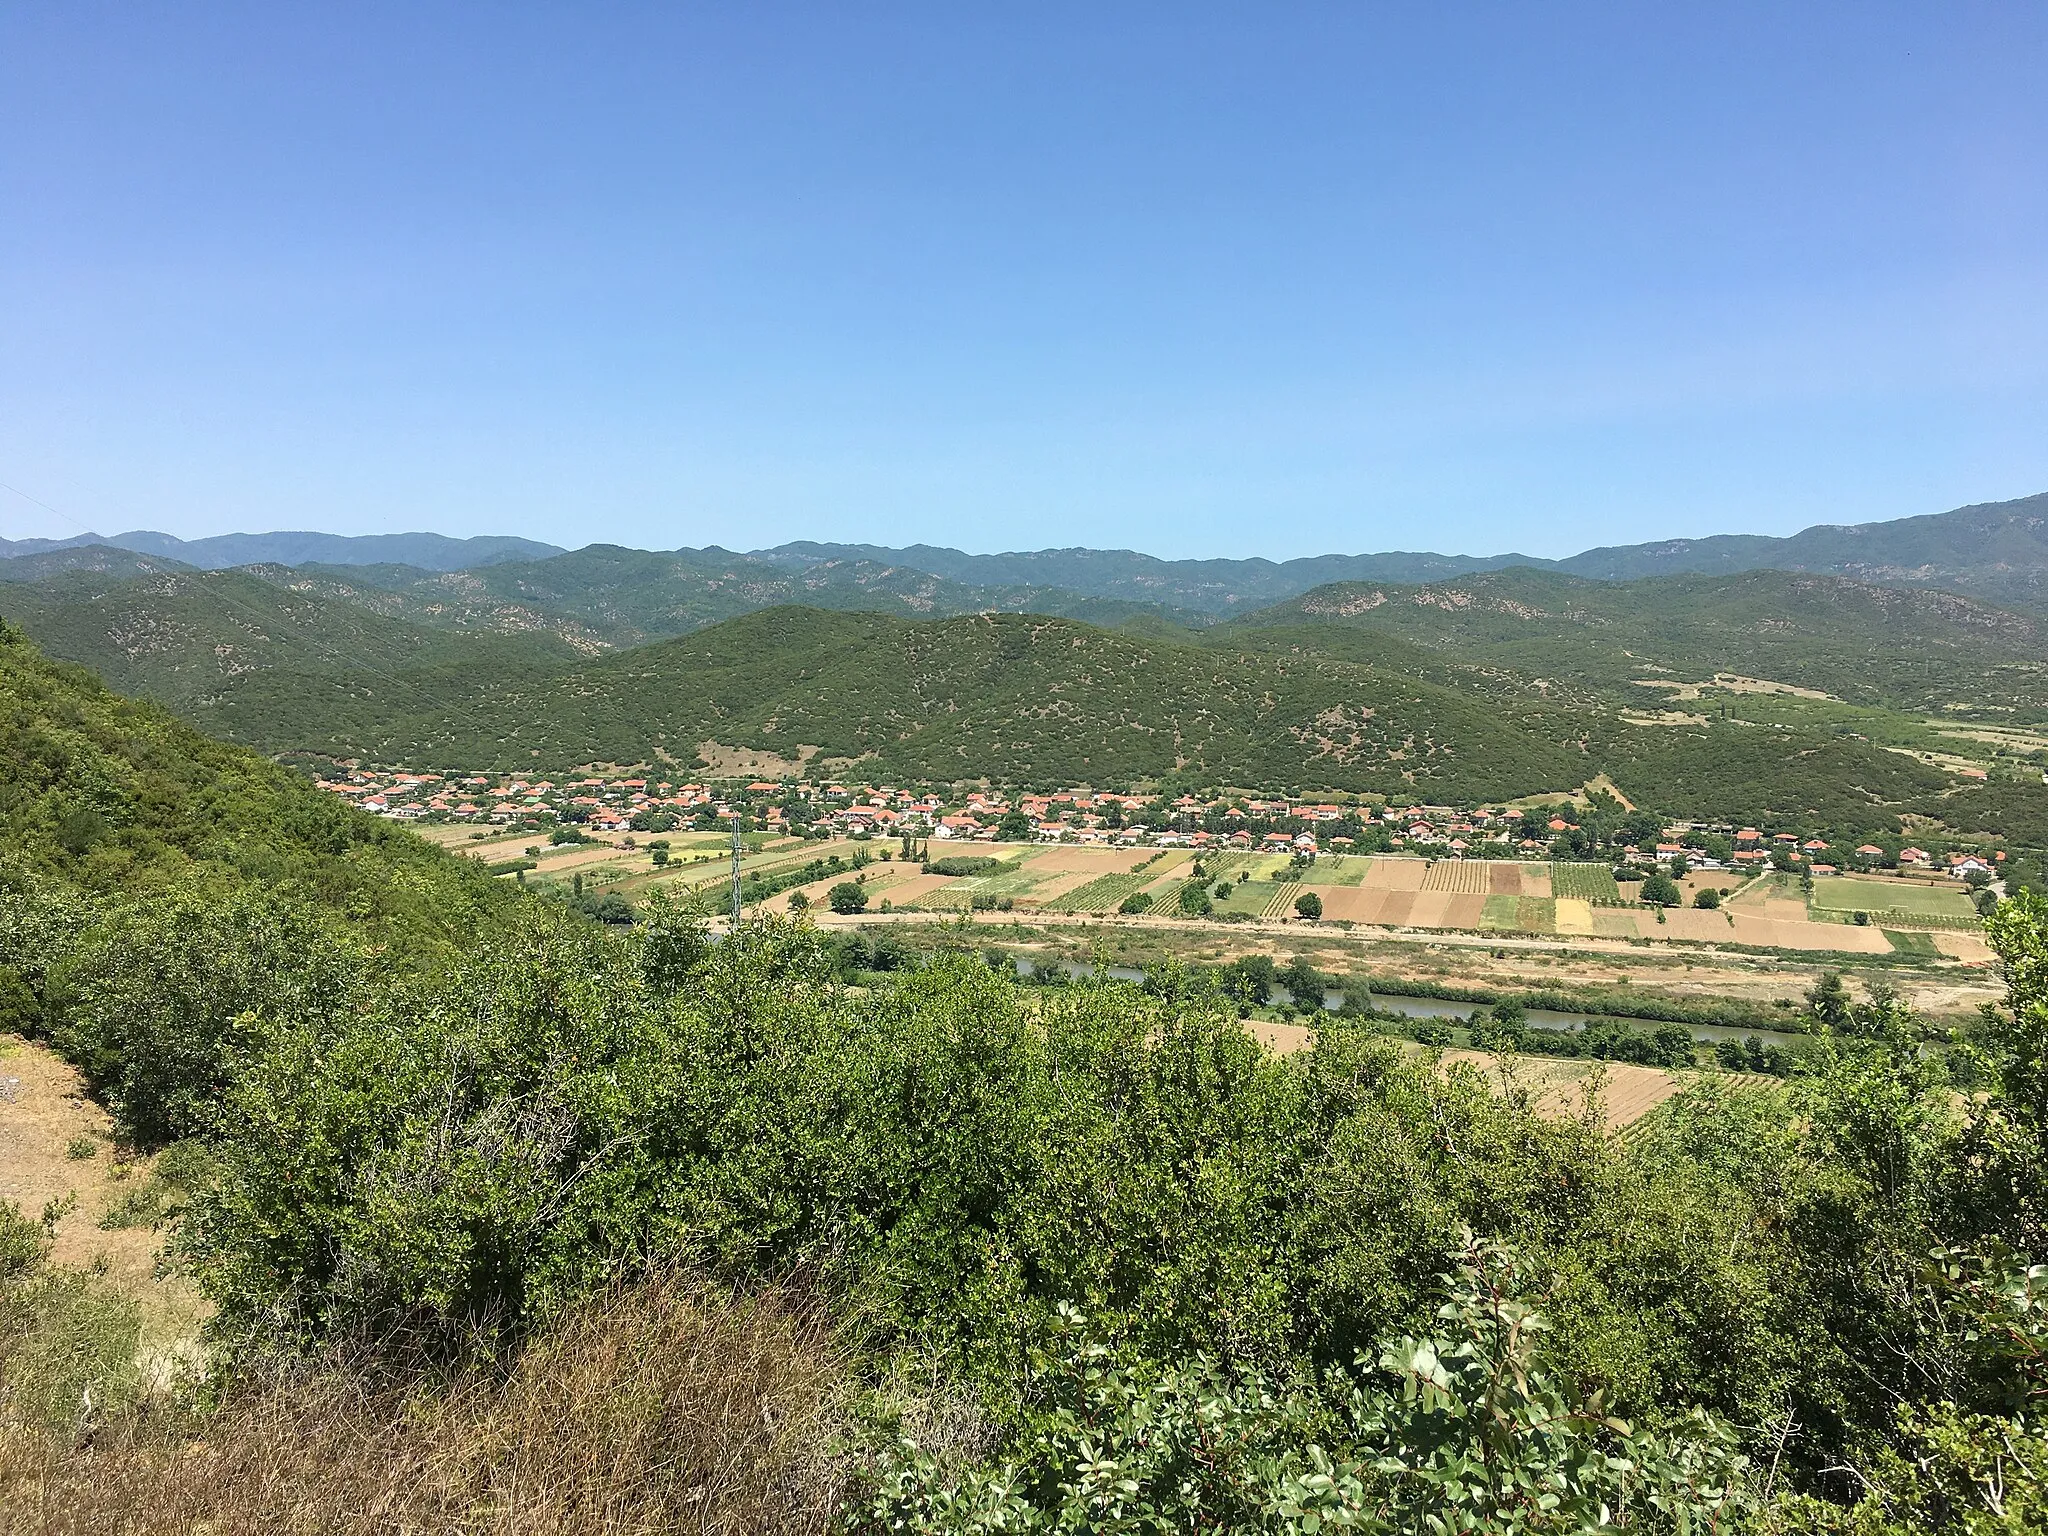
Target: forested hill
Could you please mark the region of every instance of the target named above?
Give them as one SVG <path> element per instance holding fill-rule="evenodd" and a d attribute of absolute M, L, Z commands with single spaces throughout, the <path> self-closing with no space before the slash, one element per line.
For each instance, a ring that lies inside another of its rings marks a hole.
<path fill-rule="evenodd" d="M 1278 562 L 1258 558 L 1165 560 L 1128 550 L 1060 549 L 980 555 L 938 547 L 793 543 L 755 552 L 753 557 L 800 570 L 825 562 L 859 560 L 903 566 L 962 582 L 1048 584 L 1081 594 L 1172 604 L 1216 615 L 1238 615 L 1334 582 L 1425 584 L 1518 566 L 1613 582 L 1690 572 L 1724 574 L 1771 569 L 1840 575 L 1875 584 L 1946 589 L 2008 606 L 2048 606 L 2048 493 L 2011 501 L 1967 506 L 1944 513 L 1862 524 L 1814 526 L 1789 537 L 1726 535 L 1597 548 L 1555 561 L 1511 553 L 1479 557 L 1406 552 L 1317 556 Z"/>
<path fill-rule="evenodd" d="M 380 614 L 331 590 L 330 578 L 274 569 L 112 580 L 84 575 L 0 590 L 0 604 L 52 650 L 176 708 L 204 729 L 268 751 L 450 769 L 529 768 L 553 773 L 591 764 L 691 767 L 709 742 L 779 752 L 811 774 L 1021 784 L 1187 782 L 1465 802 L 1571 790 L 1605 772 L 1633 799 L 1676 815 L 1890 829 L 1909 810 L 2030 844 L 2048 842 L 2030 792 L 2006 782 L 1960 793 L 1949 775 L 1886 745 L 1925 745 L 1926 726 L 1896 711 L 1967 702 L 1992 721 L 2040 719 L 2044 695 L 2037 622 L 1957 598 L 1806 577 L 1686 578 L 1616 588 L 1528 570 L 1488 573 L 1433 587 L 1342 586 L 1209 631 L 1105 629 L 1067 618 L 997 614 L 929 620 L 791 607 L 761 611 L 635 650 L 595 652 L 552 631 L 458 633 Z M 1759 716 L 1755 693 L 1689 698 L 1687 688 L 1729 672 L 1817 695 L 1800 717 Z M 1890 706 L 1903 738 L 1868 739 L 1875 726 L 1832 698 Z"/>
<path fill-rule="evenodd" d="M 1112 624 L 1134 620 L 1207 622 L 1207 615 L 1141 602 L 1082 595 L 1048 586 L 990 587 L 963 584 L 910 567 L 860 559 L 818 563 L 795 571 L 723 550 L 648 552 L 607 545 L 595 545 L 547 559 L 505 562 L 483 569 L 439 574 L 400 566 L 313 566 L 267 575 L 303 590 L 316 584 L 333 595 L 424 624 L 470 629 L 551 628 L 568 637 L 588 636 L 600 645 L 621 647 L 672 637 L 768 607 L 797 603 L 820 608 L 893 613 L 908 617 L 945 617 L 986 611 L 1037 612 Z"/>
<path fill-rule="evenodd" d="M 1089 596 L 1176 607 L 1211 617 L 1247 612 L 1321 584 L 1347 580 L 1422 582 L 1512 565 L 1545 563 L 1518 554 L 1478 557 L 1399 552 L 1356 555 L 1322 555 L 1277 562 L 1261 558 L 1168 560 L 1134 551 L 1078 548 L 972 555 L 953 549 L 920 544 L 901 549 L 862 544 L 830 544 L 801 541 L 752 552 L 751 557 L 800 573 L 849 562 L 892 565 L 981 586 L 1051 587 Z"/>
<path fill-rule="evenodd" d="M 403 714 L 446 707 L 478 677 L 513 678 L 557 669 L 578 657 L 576 647 L 546 629 L 463 636 L 389 617 L 315 591 L 292 591 L 256 569 L 213 572 L 164 572 L 133 580 L 74 573 L 48 582 L 0 587 L 0 615 L 16 622 L 52 655 L 90 667 L 118 688 L 166 703 L 208 731 L 276 751 L 315 727 L 331 711 Z"/>
<path fill-rule="evenodd" d="M 384 759 L 404 750 L 422 760 L 500 766 L 688 761 L 709 740 L 858 763 L 861 774 L 947 781 L 988 776 L 1023 782 L 1112 781 L 1185 772 L 1242 784 L 1298 783 L 1471 798 L 1510 796 L 1582 777 L 1578 754 L 1521 728 L 1478 699 L 1380 667 L 1326 657 L 1214 649 L 1135 636 L 1059 618 L 997 614 L 918 623 L 882 615 L 785 608 L 747 616 L 693 635 L 594 660 L 546 678 L 484 684 L 463 699 L 459 714 L 368 717 L 325 743 L 334 752 Z"/>
<path fill-rule="evenodd" d="M 1726 672 L 1818 690 L 1849 700 L 1909 709 L 1946 709 L 1960 702 L 2037 714 L 2048 711 L 2048 621 L 1945 593 L 1873 586 L 1836 577 L 1765 571 L 1728 576 L 1686 575 L 1626 583 L 1608 583 L 1517 568 L 1418 587 L 1349 583 L 1322 587 L 1238 621 L 1215 639 L 1240 644 L 1256 630 L 1285 628 L 1290 638 L 1341 651 L 1337 630 L 1365 631 L 1406 641 L 1472 665 L 1508 667 L 1524 676 L 1557 679 L 1644 706 L 1658 700 L 1657 682 L 1701 681 Z"/>

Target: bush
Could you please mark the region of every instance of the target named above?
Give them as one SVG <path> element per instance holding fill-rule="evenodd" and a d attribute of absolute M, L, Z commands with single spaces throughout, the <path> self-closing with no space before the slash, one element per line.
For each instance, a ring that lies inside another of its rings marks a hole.
<path fill-rule="evenodd" d="M 842 915 L 853 915 L 864 911 L 868 904 L 868 893 L 860 883 L 845 880 L 833 886 L 828 893 L 828 904 L 834 913 Z"/>
<path fill-rule="evenodd" d="M 924 866 L 925 872 L 952 877 L 964 877 L 983 876 L 1008 867 L 995 857 L 981 856 L 954 855 L 927 862 Z"/>
<path fill-rule="evenodd" d="M 1028 1414 L 1015 1445 L 1000 1463 L 950 1463 L 909 1439 L 878 1474 L 869 1514 L 874 1530 L 1256 1530 L 1290 1534 L 1340 1530 L 1516 1532 L 1601 1530 L 1638 1526 L 1710 1531 L 1741 1510 L 1746 1467 L 1729 1427 L 1698 1413 L 1660 1433 L 1613 1418 L 1597 1389 L 1588 1397 L 1538 1352 L 1544 1322 L 1517 1298 L 1530 1284 L 1509 1253 L 1467 1236 L 1436 1337 L 1402 1337 L 1330 1374 L 1321 1394 L 1200 1358 L 1161 1369 L 1126 1361 L 1085 1335 L 1082 1315 L 1062 1309 L 1062 1356 L 1030 1382 Z"/>
<path fill-rule="evenodd" d="M 219 898 L 194 883 L 119 909 L 92 937 L 71 966 L 78 1003 L 53 1036 L 139 1141 L 149 1146 L 209 1130 L 238 1055 L 257 1048 L 269 1029 L 288 1022 L 332 1022 L 350 1009 L 364 979 L 363 956 L 336 923 L 281 896 L 250 887 Z"/>
<path fill-rule="evenodd" d="M 1126 896 L 1119 905 L 1118 911 L 1125 915 L 1134 915 L 1141 914 L 1149 910 L 1153 904 L 1151 895 L 1144 891 L 1136 891 Z"/>
<path fill-rule="evenodd" d="M 1185 882 L 1180 888 L 1178 898 L 1178 907 L 1183 914 L 1195 916 L 1207 916 L 1213 909 L 1205 879 Z"/>
<path fill-rule="evenodd" d="M 1696 893 L 1693 904 L 1695 908 L 1709 910 L 1718 909 L 1721 903 L 1721 892 L 1712 886 L 1701 889 Z"/>
<path fill-rule="evenodd" d="M 1313 921 L 1320 919 L 1323 913 L 1323 904 L 1319 895 L 1311 891 L 1300 894 L 1294 901 L 1294 910 L 1302 920 Z"/>

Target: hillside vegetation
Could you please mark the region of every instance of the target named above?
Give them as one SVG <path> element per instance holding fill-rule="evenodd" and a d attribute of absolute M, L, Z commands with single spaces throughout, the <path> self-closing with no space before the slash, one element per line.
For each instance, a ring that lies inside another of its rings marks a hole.
<path fill-rule="evenodd" d="M 1578 766 L 1563 749 L 1526 735 L 1451 690 L 1350 661 L 1216 650 L 1138 637 L 1057 618 L 993 615 L 918 624 L 882 616 L 783 609 L 745 617 L 692 636 L 600 659 L 545 680 L 479 690 L 456 721 L 406 720 L 390 738 L 333 744 L 379 757 L 401 738 L 436 760 L 497 763 L 688 760 L 701 740 L 787 751 L 793 764 L 800 744 L 884 776 L 953 780 L 998 770 L 1019 780 L 1072 781 L 1190 772 L 1238 783 L 1316 781 L 1355 789 L 1489 798 L 1576 778 Z M 502 723 L 488 733 L 464 728 L 469 718 Z"/>
<path fill-rule="evenodd" d="M 1419 587 L 1348 583 L 1320 588 L 1239 621 L 1231 629 L 1286 627 L 1299 642 L 1303 627 L 1368 629 L 1448 654 L 1469 665 L 1504 667 L 1526 678 L 1554 679 L 1638 709 L 1659 708 L 1673 693 L 1652 685 L 1704 682 L 1724 673 L 1823 691 L 1848 700 L 1911 710 L 1943 710 L 1954 704 L 2048 715 L 2048 621 L 1944 593 L 1872 586 L 1847 579 L 1769 571 L 1730 576 L 1687 575 L 1616 584 L 1518 568 Z M 1342 641 L 1308 639 L 1335 648 Z"/>
<path fill-rule="evenodd" d="M 0 587 L 0 614 L 27 630 L 49 653 L 90 667 L 122 689 L 157 699 L 211 732 L 275 750 L 290 746 L 332 718 L 389 717 L 453 708 L 478 676 L 509 678 L 551 672 L 577 659 L 577 648 L 548 630 L 465 636 L 383 615 L 314 590 L 294 591 L 256 570 L 161 572 L 137 580 L 72 572 L 44 582 Z"/>
<path fill-rule="evenodd" d="M 1116 630 L 1058 617 L 992 614 L 941 620 L 787 607 L 746 614 L 669 641 L 611 650 L 621 615 L 607 597 L 569 617 L 512 562 L 496 596 L 478 571 L 430 579 L 382 568 L 157 573 L 137 580 L 78 572 L 0 588 L 0 606 L 52 650 L 170 705 L 203 727 L 268 751 L 444 768 L 566 770 L 594 763 L 690 766 L 706 742 L 775 753 L 808 771 L 933 781 L 988 778 L 1015 784 L 1219 783 L 1465 803 L 1571 789 L 1607 773 L 1631 800 L 1669 815 L 1805 825 L 1861 835 L 1896 829 L 1907 811 L 1960 830 L 2034 845 L 2042 810 L 2016 783 L 1966 787 L 1919 757 L 1889 747 L 1951 747 L 1923 719 L 2022 723 L 2048 715 L 2041 621 L 1952 596 L 1780 573 L 1603 584 L 1526 570 L 1485 573 L 1431 586 L 1335 585 L 1200 633 L 1131 616 Z M 592 570 L 670 559 L 601 551 L 563 558 Z"/>
<path fill-rule="evenodd" d="M 57 1038 L 142 1136 L 171 1140 L 193 1129 L 237 1042 L 237 1017 L 253 1000 L 325 966 L 315 993 L 339 1007 L 352 977 L 447 958 L 496 919 L 511 894 L 471 863 L 454 859 L 390 824 L 338 804 L 300 776 L 249 751 L 207 739 L 157 705 L 121 698 L 80 668 L 50 663 L 13 628 L 0 625 L 0 886 L 0 1029 Z"/>
<path fill-rule="evenodd" d="M 217 1308 L 203 1381 L 153 1383 L 135 1369 L 133 1309 L 95 1277 L 52 1265 L 43 1224 L 0 1205 L 0 1530 L 62 1532 L 787 1530 L 1424 1532 L 1451 1514 L 1470 1531 L 1978 1532 L 2042 1518 L 2048 1449 L 2029 1406 L 2048 1386 L 2048 1300 L 2028 1265 L 2048 1244 L 2041 1047 L 2048 1034 L 2048 905 L 2009 902 L 1990 923 L 2013 993 L 1955 1052 L 1932 1051 L 1896 998 L 1815 988 L 1808 1069 L 1786 1086 L 1703 1081 L 1627 1141 L 1605 1135 L 1601 1114 L 1542 1117 L 1528 1098 L 1338 1018 L 1291 1057 L 1267 1053 L 1212 977 L 1166 971 L 1143 987 L 1105 977 L 1028 988 L 972 950 L 906 955 L 846 985 L 847 950 L 806 927 L 762 919 L 717 942 L 673 906 L 613 931 L 335 805 L 274 767 L 118 696 L 0 636 L 0 788 L 13 855 L 0 905 L 0 959 L 19 1027 L 84 1063 L 132 1142 L 179 1146 L 165 1235 Z M 798 615 L 824 626 L 897 624 L 871 616 Z M 995 620 L 972 622 L 1019 649 L 1035 642 Z"/>

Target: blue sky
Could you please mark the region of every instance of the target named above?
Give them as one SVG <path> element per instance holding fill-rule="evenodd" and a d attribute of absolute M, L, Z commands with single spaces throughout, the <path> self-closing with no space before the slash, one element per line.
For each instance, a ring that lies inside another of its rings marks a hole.
<path fill-rule="evenodd" d="M 754 547 L 793 538 L 945 543 L 980 551 L 1087 543 L 1182 556 L 1414 549 L 1559 555 L 1593 544 L 1909 515 L 2048 490 L 2048 8 L 2014 5 L 775 5 L 113 5 L 25 0 L 0 14 L 0 477 L 64 516 L 0 492 L 0 535 L 129 529 L 509 532 L 560 542 Z"/>

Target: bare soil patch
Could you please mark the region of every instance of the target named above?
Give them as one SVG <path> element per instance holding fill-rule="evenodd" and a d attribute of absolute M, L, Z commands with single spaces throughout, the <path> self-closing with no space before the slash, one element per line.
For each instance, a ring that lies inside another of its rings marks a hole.
<path fill-rule="evenodd" d="M 148 1226 L 107 1229 L 99 1224 L 115 1201 L 149 1177 L 150 1160 L 117 1158 L 110 1116 L 87 1097 L 82 1076 L 45 1046 L 0 1035 L 0 1195 L 33 1220 L 51 1203 L 70 1207 L 56 1225 L 51 1255 L 58 1264 L 101 1273 L 108 1282 L 138 1302 L 143 1314 L 143 1354 L 185 1349 L 210 1310 L 188 1279 L 156 1274 L 164 1235 Z M 91 1157 L 73 1157 L 70 1148 L 88 1143 L 94 1148 Z"/>

